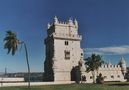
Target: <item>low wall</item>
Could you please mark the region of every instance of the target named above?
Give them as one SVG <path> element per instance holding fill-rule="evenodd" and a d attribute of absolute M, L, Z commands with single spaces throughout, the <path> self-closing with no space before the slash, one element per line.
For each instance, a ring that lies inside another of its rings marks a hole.
<path fill-rule="evenodd" d="M 46 85 L 52 85 L 65 84 L 71 84 L 76 82 L 73 81 L 61 81 L 57 82 L 31 82 L 30 85 L 33 86 Z M 17 83 L 0 83 L 0 87 L 14 86 L 27 86 L 28 84 L 28 82 L 19 82 Z"/>
<path fill-rule="evenodd" d="M 13 78 L 4 77 L 0 77 L 0 82 L 24 82 L 24 78 L 17 78 L 11 77 Z"/>

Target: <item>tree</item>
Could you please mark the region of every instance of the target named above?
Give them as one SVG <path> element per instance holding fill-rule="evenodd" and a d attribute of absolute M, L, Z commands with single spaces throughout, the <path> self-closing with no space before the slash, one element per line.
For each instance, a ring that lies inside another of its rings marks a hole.
<path fill-rule="evenodd" d="M 80 66 L 75 66 L 75 81 L 78 85 L 79 84 L 81 79 L 81 75 Z"/>
<path fill-rule="evenodd" d="M 101 84 L 105 83 L 104 82 L 104 78 L 101 73 L 97 76 L 96 83 Z"/>
<path fill-rule="evenodd" d="M 129 81 L 129 67 L 127 67 L 127 71 L 124 77 L 126 80 L 127 78 L 128 83 Z"/>
<path fill-rule="evenodd" d="M 19 40 L 14 32 L 10 31 L 8 31 L 7 30 L 6 35 L 4 39 L 4 43 L 5 41 L 4 45 L 4 49 L 8 49 L 8 50 L 7 54 L 11 53 L 12 55 L 16 55 L 15 54 L 17 50 L 17 48 L 19 44 L 23 44 L 24 46 L 26 59 L 28 70 L 28 88 L 30 88 L 30 68 L 29 64 L 28 55 L 27 48 L 25 42 Z"/>
<path fill-rule="evenodd" d="M 90 72 L 91 70 L 93 78 L 93 83 L 96 83 L 96 70 L 98 75 L 98 71 L 99 67 L 105 62 L 101 59 L 103 58 L 99 55 L 93 54 L 92 53 L 91 57 L 86 58 L 85 61 L 86 61 L 85 64 L 87 67 L 86 72 Z"/>
<path fill-rule="evenodd" d="M 71 81 L 74 81 L 78 84 L 80 84 L 81 76 L 81 69 L 80 71 L 82 64 L 82 63 L 83 62 L 79 61 L 77 66 L 73 67 L 71 71 Z"/>

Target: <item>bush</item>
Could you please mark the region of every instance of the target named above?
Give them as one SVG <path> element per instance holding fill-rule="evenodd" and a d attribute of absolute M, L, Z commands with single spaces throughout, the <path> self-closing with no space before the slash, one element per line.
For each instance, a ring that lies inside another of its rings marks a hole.
<path fill-rule="evenodd" d="M 77 66 L 75 68 L 75 80 L 77 84 L 79 84 L 81 79 L 81 73 L 80 68 L 81 67 Z"/>
<path fill-rule="evenodd" d="M 105 83 L 104 82 L 104 76 L 103 78 L 101 72 L 98 77 L 97 75 L 96 83 L 101 84 Z"/>

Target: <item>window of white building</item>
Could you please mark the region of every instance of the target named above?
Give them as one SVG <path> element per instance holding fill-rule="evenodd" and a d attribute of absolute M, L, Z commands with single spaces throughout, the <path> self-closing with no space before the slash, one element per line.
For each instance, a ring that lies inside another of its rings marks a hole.
<path fill-rule="evenodd" d="M 65 54 L 65 59 L 68 59 L 66 60 L 70 59 L 70 51 L 66 51 L 64 52 Z"/>
<path fill-rule="evenodd" d="M 114 78 L 113 74 L 112 76 L 111 74 L 111 78 Z"/>
<path fill-rule="evenodd" d="M 65 45 L 68 45 L 69 44 L 68 41 L 65 41 Z"/>
<path fill-rule="evenodd" d="M 104 76 L 105 80 L 107 77 L 108 76 Z"/>
<path fill-rule="evenodd" d="M 119 78 L 120 78 L 120 75 L 116 76 Z"/>
<path fill-rule="evenodd" d="M 93 76 L 90 76 L 90 79 L 93 79 Z"/>

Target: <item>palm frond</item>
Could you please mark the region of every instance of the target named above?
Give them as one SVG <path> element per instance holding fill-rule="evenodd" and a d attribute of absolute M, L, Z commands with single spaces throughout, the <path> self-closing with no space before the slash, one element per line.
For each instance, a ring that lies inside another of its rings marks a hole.
<path fill-rule="evenodd" d="M 92 54 L 91 57 L 86 58 L 85 61 L 86 61 L 85 64 L 87 67 L 87 71 L 86 69 L 87 72 L 91 71 L 98 70 L 98 68 L 105 62 L 102 60 L 102 56 L 94 54 Z"/>
<path fill-rule="evenodd" d="M 19 40 L 17 38 L 15 33 L 9 30 L 10 31 L 6 31 L 6 37 L 4 39 L 5 44 L 4 42 L 4 48 L 7 49 L 8 49 L 7 55 L 8 54 L 11 52 L 12 55 L 14 55 L 17 49 L 17 45 L 19 44 Z"/>

